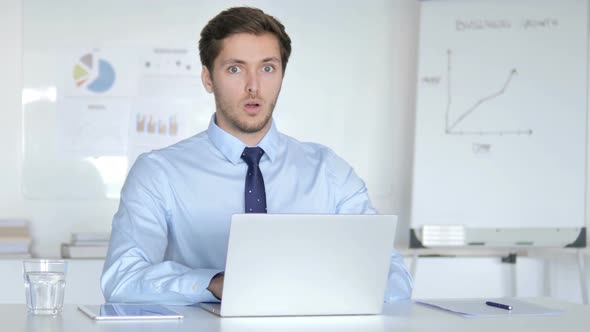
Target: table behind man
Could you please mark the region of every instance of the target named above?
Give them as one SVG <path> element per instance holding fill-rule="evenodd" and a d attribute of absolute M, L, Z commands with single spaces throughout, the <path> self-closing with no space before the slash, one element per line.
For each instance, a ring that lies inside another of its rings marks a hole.
<path fill-rule="evenodd" d="M 226 258 L 230 218 L 232 214 L 245 212 L 276 213 L 339 213 L 362 214 L 376 213 L 370 202 L 365 184 L 348 164 L 329 149 L 319 144 L 300 142 L 279 132 L 272 118 L 291 50 L 291 41 L 280 21 L 256 8 L 238 7 L 221 12 L 204 27 L 199 44 L 202 67 L 202 79 L 205 89 L 215 97 L 216 109 L 207 130 L 172 146 L 140 156 L 130 171 L 122 191 L 119 209 L 113 220 L 111 242 L 101 281 L 101 287 L 108 302 L 151 302 L 171 304 L 189 304 L 219 300 L 222 296 L 224 267 Z M 386 295 L 386 301 L 409 298 L 412 289 L 411 280 L 400 255 L 393 251 Z M 255 266 L 262 273 L 271 267 Z"/>

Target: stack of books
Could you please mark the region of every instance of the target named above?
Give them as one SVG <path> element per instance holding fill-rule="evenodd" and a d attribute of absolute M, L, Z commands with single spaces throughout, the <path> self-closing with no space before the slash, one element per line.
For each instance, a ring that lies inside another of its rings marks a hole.
<path fill-rule="evenodd" d="M 71 238 L 69 243 L 62 243 L 61 248 L 61 252 L 62 258 L 71 258 L 100 259 L 105 258 L 107 254 L 109 241 L 110 237 L 110 233 L 106 232 L 80 232 L 76 233 L 72 233 Z"/>
<path fill-rule="evenodd" d="M 0 258 L 30 258 L 31 256 L 30 247 L 31 249 L 32 238 L 30 232 L 28 220 L 10 219 L 0 219 Z"/>

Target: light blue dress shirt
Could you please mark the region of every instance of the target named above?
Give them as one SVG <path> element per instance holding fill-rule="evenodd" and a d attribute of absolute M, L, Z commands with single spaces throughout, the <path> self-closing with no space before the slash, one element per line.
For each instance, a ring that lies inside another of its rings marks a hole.
<path fill-rule="evenodd" d="M 231 214 L 244 213 L 244 184 L 247 165 L 240 157 L 246 145 L 216 125 L 213 116 L 208 130 L 166 148 L 141 155 L 131 169 L 122 190 L 119 208 L 113 219 L 111 240 L 101 280 L 102 291 L 107 302 L 120 302 L 176 304 L 192 304 L 200 302 L 213 302 L 218 300 L 207 290 L 211 278 L 225 268 Z M 329 149 L 321 145 L 301 142 L 278 132 L 274 123 L 259 145 L 265 152 L 259 164 L 265 182 L 268 213 L 372 214 L 376 212 L 371 205 L 365 185 L 348 164 Z M 393 251 L 388 284 L 385 301 L 410 298 L 413 283 L 400 255 Z"/>

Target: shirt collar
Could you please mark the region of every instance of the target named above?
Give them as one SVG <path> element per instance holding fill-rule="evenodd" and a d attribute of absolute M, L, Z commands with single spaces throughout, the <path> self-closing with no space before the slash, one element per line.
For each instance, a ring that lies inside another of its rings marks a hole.
<path fill-rule="evenodd" d="M 215 112 L 211 118 L 207 132 L 210 139 L 216 148 L 234 165 L 241 161 L 241 155 L 244 149 L 247 145 L 218 126 L 215 122 Z M 271 119 L 271 127 L 262 139 L 257 146 L 263 149 L 267 158 L 272 162 L 274 161 L 277 155 L 278 151 L 280 136 L 274 122 L 274 119 Z"/>

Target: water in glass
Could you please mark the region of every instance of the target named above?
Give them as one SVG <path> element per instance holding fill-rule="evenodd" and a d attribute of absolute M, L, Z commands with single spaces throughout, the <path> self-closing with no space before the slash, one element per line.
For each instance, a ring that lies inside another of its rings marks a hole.
<path fill-rule="evenodd" d="M 27 304 L 27 310 L 35 314 L 41 314 L 54 315 L 60 313 L 62 308 L 65 288 L 65 274 L 61 272 L 52 272 L 45 271 L 41 272 L 25 272 L 25 288 Z"/>

